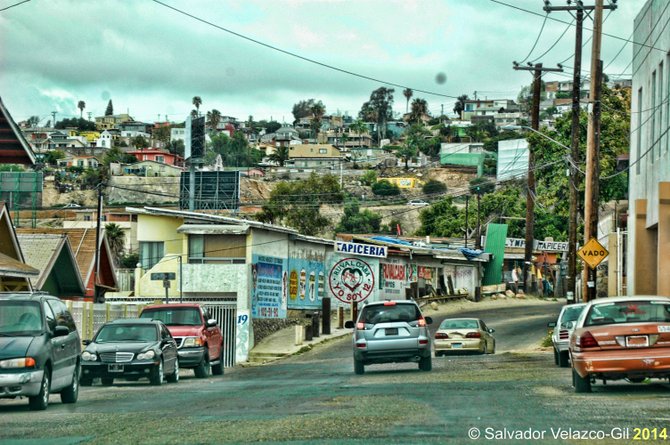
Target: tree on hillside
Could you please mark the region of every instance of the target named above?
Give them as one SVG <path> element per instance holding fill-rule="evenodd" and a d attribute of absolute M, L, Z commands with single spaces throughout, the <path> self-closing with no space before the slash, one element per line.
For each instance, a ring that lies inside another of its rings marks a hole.
<path fill-rule="evenodd" d="M 312 173 L 307 179 L 294 181 L 280 181 L 272 192 L 268 201 L 257 216 L 258 221 L 276 224 L 284 224 L 297 229 L 301 234 L 314 235 L 325 232 L 330 225 L 330 220 L 321 213 L 321 207 L 326 204 L 338 204 L 342 202 L 344 197 L 339 184 L 339 179 L 333 175 L 328 174 L 323 176 Z"/>
<path fill-rule="evenodd" d="M 106 116 L 110 116 L 114 115 L 112 100 L 110 99 L 106 108 L 105 115 Z"/>
<path fill-rule="evenodd" d="M 211 131 L 216 131 L 219 123 L 220 123 L 221 119 L 221 113 L 218 109 L 214 109 L 212 110 L 207 112 L 206 116 L 207 124 Z"/>
<path fill-rule="evenodd" d="M 171 138 L 171 126 L 167 125 L 162 125 L 153 130 L 153 135 L 154 139 L 160 143 L 163 147 L 167 146 L 170 142 Z"/>
<path fill-rule="evenodd" d="M 465 102 L 469 99 L 467 95 L 462 95 L 457 98 L 457 101 L 454 106 L 453 111 L 460 117 L 458 118 L 462 118 L 461 112 L 465 109 Z"/>
<path fill-rule="evenodd" d="M 200 96 L 194 96 L 192 99 L 192 104 L 195 106 L 196 110 L 196 117 L 199 116 L 199 108 L 202 103 L 202 100 Z"/>
<path fill-rule="evenodd" d="M 83 110 L 85 109 L 86 105 L 85 101 L 81 100 L 79 101 L 77 106 L 80 111 L 80 118 L 83 118 Z"/>
<path fill-rule="evenodd" d="M 175 154 L 182 157 L 184 156 L 185 147 L 184 145 L 184 141 L 180 139 L 176 139 L 169 142 L 166 147 L 170 153 Z"/>
<path fill-rule="evenodd" d="M 124 249 L 125 243 L 125 233 L 122 228 L 117 224 L 113 223 L 109 223 L 105 225 L 105 236 L 107 239 L 109 247 L 110 248 L 115 265 L 119 265 L 123 256 Z"/>
<path fill-rule="evenodd" d="M 316 139 L 320 130 L 323 117 L 325 113 L 325 107 L 321 101 L 317 102 L 310 109 L 311 114 L 312 112 L 312 117 L 310 121 L 310 126 L 312 130 L 314 139 Z"/>
<path fill-rule="evenodd" d="M 288 146 L 283 146 L 277 147 L 275 151 L 267 157 L 269 160 L 276 163 L 280 166 L 283 167 L 285 163 L 289 158 L 289 150 Z"/>
<path fill-rule="evenodd" d="M 429 130 L 420 124 L 414 124 L 404 133 L 404 141 L 396 151 L 396 155 L 405 162 L 405 169 L 408 169 L 408 163 L 410 159 L 417 156 L 419 152 L 425 152 L 428 141 L 432 135 Z"/>
<path fill-rule="evenodd" d="M 349 127 L 349 131 L 357 134 L 359 139 L 359 147 L 363 146 L 362 145 L 362 139 L 361 135 L 368 132 L 368 126 L 360 119 L 356 119 Z"/>
<path fill-rule="evenodd" d="M 95 123 L 82 118 L 67 118 L 55 123 L 55 129 L 75 128 L 79 131 L 96 131 Z"/>
<path fill-rule="evenodd" d="M 413 90 L 409 88 L 407 88 L 403 90 L 403 94 L 406 99 L 406 113 L 408 112 L 409 108 L 409 102 L 411 98 L 413 95 Z"/>
<path fill-rule="evenodd" d="M 140 150 L 142 150 L 149 147 L 150 146 L 149 141 L 146 140 L 142 135 L 138 135 L 138 136 L 133 137 L 130 142 L 132 146 Z"/>
<path fill-rule="evenodd" d="M 418 124 L 422 123 L 423 117 L 428 114 L 428 105 L 426 99 L 417 98 L 412 101 L 410 117 L 409 115 L 408 123 L 413 124 Z"/>
<path fill-rule="evenodd" d="M 258 124 L 261 128 L 265 128 L 266 134 L 273 133 L 280 129 L 282 124 L 276 121 L 272 120 L 273 121 L 262 121 L 258 122 Z"/>
<path fill-rule="evenodd" d="M 234 133 L 232 137 L 228 137 L 225 133 L 220 133 L 212 136 L 211 141 L 208 145 L 208 149 L 205 156 L 205 162 L 209 164 L 213 163 L 217 155 L 221 155 L 224 166 L 245 167 L 255 166 L 261 159 L 261 152 L 254 148 L 250 147 L 246 138 L 243 133 L 238 131 Z"/>
<path fill-rule="evenodd" d="M 311 98 L 306 100 L 302 100 L 293 105 L 292 112 L 294 119 L 294 126 L 298 121 L 299 119 L 313 116 L 312 107 L 315 105 L 320 104 L 325 110 L 325 106 L 322 101 Z"/>
<path fill-rule="evenodd" d="M 393 88 L 380 87 L 372 92 L 369 101 L 364 103 L 359 114 L 360 117 L 367 120 L 373 118 L 377 125 L 377 142 L 379 143 L 382 139 L 386 138 L 387 127 L 387 123 L 392 117 L 393 96 L 394 90 Z"/>
<path fill-rule="evenodd" d="M 28 126 L 32 128 L 37 127 L 39 123 L 40 119 L 38 116 L 31 116 L 27 121 Z"/>
<path fill-rule="evenodd" d="M 368 234 L 375 233 L 379 233 L 381 224 L 382 216 L 378 213 L 367 210 L 360 211 L 360 207 L 358 201 L 354 199 L 345 203 L 344 209 L 344 213 L 335 229 L 336 233 Z"/>

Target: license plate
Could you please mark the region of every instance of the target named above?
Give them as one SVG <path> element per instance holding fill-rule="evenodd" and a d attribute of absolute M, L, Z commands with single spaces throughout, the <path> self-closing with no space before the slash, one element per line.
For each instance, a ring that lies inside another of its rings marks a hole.
<path fill-rule="evenodd" d="M 648 338 L 645 334 L 640 336 L 628 336 L 626 339 L 626 343 L 628 347 L 645 347 L 649 346 Z"/>
<path fill-rule="evenodd" d="M 114 364 L 109 364 L 108 367 L 108 372 L 112 372 L 116 373 L 123 372 L 124 370 L 124 365 Z"/>
<path fill-rule="evenodd" d="M 385 330 L 385 334 L 388 335 L 398 335 L 398 328 L 386 328 Z"/>
<path fill-rule="evenodd" d="M 460 343 L 453 343 L 452 346 L 453 349 L 457 349 L 462 348 L 462 344 Z"/>

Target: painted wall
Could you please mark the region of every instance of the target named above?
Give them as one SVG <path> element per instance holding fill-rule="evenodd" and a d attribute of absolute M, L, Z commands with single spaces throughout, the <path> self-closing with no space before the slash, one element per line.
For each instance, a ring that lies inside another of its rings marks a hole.
<path fill-rule="evenodd" d="M 322 301 L 326 291 L 326 260 L 327 246 L 299 241 L 291 242 L 288 263 L 288 309 L 321 309 Z"/>
<path fill-rule="evenodd" d="M 182 250 L 185 235 L 177 233 L 177 228 L 183 224 L 183 219 L 179 218 L 144 215 L 139 214 L 138 217 L 138 222 L 137 237 L 138 241 L 164 241 L 164 254 L 182 254 L 187 252 Z"/>

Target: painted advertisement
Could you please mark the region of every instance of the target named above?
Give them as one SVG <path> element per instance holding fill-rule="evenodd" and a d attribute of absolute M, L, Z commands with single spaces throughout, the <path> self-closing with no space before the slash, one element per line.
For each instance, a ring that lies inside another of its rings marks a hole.
<path fill-rule="evenodd" d="M 375 272 L 369 260 L 363 260 L 359 258 L 346 258 L 336 261 L 331 268 L 328 277 L 329 288 L 332 295 L 341 302 L 349 304 L 353 302 L 359 303 L 365 300 L 372 295 L 375 288 Z"/>
<path fill-rule="evenodd" d="M 252 299 L 252 317 L 257 318 L 286 318 L 287 303 L 289 290 L 289 278 L 286 265 L 287 259 L 268 256 L 257 255 L 253 255 L 252 270 L 252 285 L 251 289 Z"/>
<path fill-rule="evenodd" d="M 321 308 L 324 293 L 325 271 L 325 266 L 323 261 L 318 261 L 295 258 L 289 258 L 288 287 L 288 309 L 310 309 Z"/>
<path fill-rule="evenodd" d="M 380 262 L 380 273 L 379 286 L 381 298 L 405 299 L 405 290 L 409 285 L 409 283 L 417 281 L 418 277 L 418 268 L 416 264 L 408 264 L 398 260 L 393 260 L 390 262 Z"/>

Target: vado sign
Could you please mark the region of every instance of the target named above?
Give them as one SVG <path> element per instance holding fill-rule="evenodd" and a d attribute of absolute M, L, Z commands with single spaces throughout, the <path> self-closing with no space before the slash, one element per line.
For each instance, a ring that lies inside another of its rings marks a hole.
<path fill-rule="evenodd" d="M 595 269 L 608 255 L 609 253 L 599 242 L 596 238 L 591 238 L 583 247 L 578 250 L 578 255 L 591 269 Z"/>
<path fill-rule="evenodd" d="M 374 273 L 370 265 L 366 262 L 357 258 L 346 258 L 336 263 L 332 268 L 329 275 L 329 284 L 332 294 L 339 300 L 345 303 L 361 302 L 368 298 L 374 289 L 375 281 Z"/>

